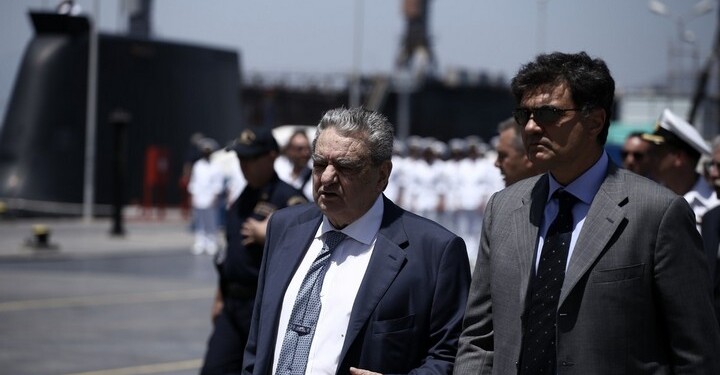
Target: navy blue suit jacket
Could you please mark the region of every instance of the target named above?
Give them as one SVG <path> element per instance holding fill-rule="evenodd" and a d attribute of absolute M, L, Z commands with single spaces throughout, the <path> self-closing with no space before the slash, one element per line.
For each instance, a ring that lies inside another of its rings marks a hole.
<path fill-rule="evenodd" d="M 711 209 L 706 212 L 703 217 L 701 226 L 702 230 L 702 235 L 704 247 L 710 268 L 711 275 L 711 279 L 713 286 L 715 313 L 718 321 L 720 324 L 720 254 L 719 250 L 720 244 L 720 206 Z"/>
<path fill-rule="evenodd" d="M 384 197 L 384 215 L 372 256 L 354 303 L 337 370 L 337 374 L 348 374 L 350 366 L 382 373 L 448 374 L 452 373 L 470 280 L 468 260 L 463 240 L 434 222 L 403 210 Z M 278 323 L 285 291 L 310 244 L 322 220 L 322 215 L 315 203 L 278 210 L 270 219 L 249 339 L 245 352 L 243 374 L 271 374 L 278 329 Z"/>

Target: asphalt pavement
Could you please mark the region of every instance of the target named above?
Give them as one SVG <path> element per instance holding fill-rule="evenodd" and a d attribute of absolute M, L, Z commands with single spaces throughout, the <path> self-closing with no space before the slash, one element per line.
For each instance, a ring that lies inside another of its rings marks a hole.
<path fill-rule="evenodd" d="M 68 257 L 79 256 L 96 256 L 122 254 L 189 250 L 193 240 L 187 219 L 183 217 L 178 209 L 167 210 L 161 218 L 157 213 L 143 214 L 142 209 L 126 208 L 122 222 L 123 235 L 113 234 L 115 226 L 110 218 L 96 218 L 85 220 L 79 217 L 67 218 L 4 218 L 0 216 L 0 258 Z M 48 234 L 45 243 L 36 235 L 36 231 L 45 228 Z"/>
<path fill-rule="evenodd" d="M 168 211 L 163 218 L 128 209 L 124 222 L 125 236 L 111 235 L 113 224 L 109 218 L 98 218 L 87 222 L 79 218 L 39 218 L 25 219 L 0 217 L 0 375 L 141 375 L 148 374 L 197 375 L 211 330 L 210 311 L 218 281 L 210 255 L 193 256 L 190 251 L 193 238 L 186 220 L 176 211 Z M 48 246 L 39 246 L 34 231 L 41 225 L 49 231 Z"/>

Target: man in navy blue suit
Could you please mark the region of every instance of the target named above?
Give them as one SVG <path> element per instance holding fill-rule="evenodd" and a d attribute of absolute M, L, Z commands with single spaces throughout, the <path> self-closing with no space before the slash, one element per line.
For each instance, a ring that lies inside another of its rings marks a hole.
<path fill-rule="evenodd" d="M 315 203 L 276 211 L 269 222 L 249 340 L 245 351 L 244 374 L 355 374 L 390 373 L 447 374 L 452 373 L 469 285 L 469 268 L 464 241 L 434 222 L 405 211 L 383 196 L 392 168 L 391 162 L 393 139 L 392 125 L 382 115 L 362 109 L 340 109 L 329 110 L 320 121 L 313 144 L 313 194 Z M 296 323 L 296 298 L 306 290 L 306 276 L 322 255 L 328 233 L 341 231 L 344 238 L 331 252 L 330 260 L 320 284 L 320 309 L 316 324 L 299 327 Z M 288 336 L 311 335 L 309 347 L 294 345 L 288 355 Z"/>

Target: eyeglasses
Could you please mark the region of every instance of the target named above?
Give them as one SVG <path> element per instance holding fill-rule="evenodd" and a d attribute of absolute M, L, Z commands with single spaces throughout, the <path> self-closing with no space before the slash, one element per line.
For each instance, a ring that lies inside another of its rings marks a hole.
<path fill-rule="evenodd" d="M 565 112 L 572 111 L 577 111 L 582 110 L 576 108 L 562 109 L 552 106 L 546 105 L 536 108 L 518 108 L 513 111 L 513 117 L 519 125 L 523 127 L 527 124 L 531 117 L 531 115 L 536 124 L 540 126 L 546 126 L 554 124 L 560 119 Z"/>
<path fill-rule="evenodd" d="M 631 152 L 623 150 L 620 153 L 623 160 L 627 158 L 628 156 L 632 156 L 634 160 L 639 161 L 640 161 L 645 157 L 645 153 L 637 152 Z"/>

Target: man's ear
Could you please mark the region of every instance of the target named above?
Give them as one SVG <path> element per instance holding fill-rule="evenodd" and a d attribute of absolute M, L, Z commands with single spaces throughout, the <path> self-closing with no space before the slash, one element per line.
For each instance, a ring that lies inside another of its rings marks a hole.
<path fill-rule="evenodd" d="M 384 191 L 387 186 L 392 169 L 392 160 L 385 160 L 379 167 L 379 177 L 378 184 L 380 191 Z"/>
<path fill-rule="evenodd" d="M 694 165 L 698 164 L 696 160 L 692 158 L 688 152 L 682 149 L 679 149 L 673 152 L 674 157 L 673 164 L 674 165 L 679 167 L 685 164 L 689 164 Z"/>
<path fill-rule="evenodd" d="M 595 137 L 602 132 L 604 127 L 607 115 L 606 111 L 601 108 L 592 108 L 589 112 L 587 117 L 589 121 L 590 129 Z"/>

